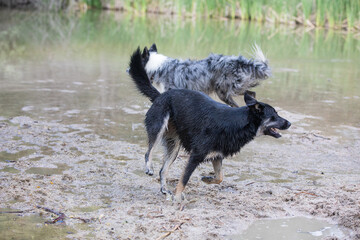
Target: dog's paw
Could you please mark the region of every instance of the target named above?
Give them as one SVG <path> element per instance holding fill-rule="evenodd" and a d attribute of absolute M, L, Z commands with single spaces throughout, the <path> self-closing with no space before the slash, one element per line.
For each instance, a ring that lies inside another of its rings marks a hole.
<path fill-rule="evenodd" d="M 150 176 L 152 176 L 154 174 L 154 170 L 151 168 L 149 168 L 145 170 L 145 173 Z"/>
<path fill-rule="evenodd" d="M 186 198 L 184 193 L 180 193 L 182 194 L 178 194 L 174 195 L 172 199 L 174 203 L 183 203 L 181 202 L 186 201 Z"/>
<path fill-rule="evenodd" d="M 174 194 L 173 196 L 172 192 L 168 191 L 166 194 L 165 192 L 166 196 L 166 200 L 172 202 L 170 201 L 174 201 Z"/>
<path fill-rule="evenodd" d="M 203 176 L 201 179 L 202 181 L 208 184 L 212 184 L 216 183 L 216 181 L 215 177 L 209 176 Z"/>
<path fill-rule="evenodd" d="M 171 191 L 167 190 L 165 187 L 161 187 L 160 191 L 164 194 L 169 195 L 173 195 Z"/>

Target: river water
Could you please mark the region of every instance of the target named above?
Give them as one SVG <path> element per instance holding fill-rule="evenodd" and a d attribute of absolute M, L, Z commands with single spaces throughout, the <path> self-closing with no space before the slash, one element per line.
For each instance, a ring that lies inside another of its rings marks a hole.
<path fill-rule="evenodd" d="M 127 67 L 130 54 L 139 46 L 148 46 L 155 42 L 161 54 L 178 58 L 205 58 L 210 52 L 231 55 L 241 54 L 250 57 L 251 46 L 255 41 L 263 49 L 273 70 L 273 76 L 255 89 L 258 98 L 277 107 L 301 114 L 312 116 L 311 125 L 321 130 L 334 132 L 339 124 L 360 128 L 360 67 L 360 40 L 351 33 L 347 34 L 331 32 L 324 30 L 290 29 L 283 26 L 266 26 L 244 22 L 211 20 L 205 19 L 196 21 L 152 16 L 144 18 L 110 12 L 96 12 L 59 14 L 9 11 L 2 10 L 0 16 L 0 84 L 0 115 L 4 117 L 27 115 L 67 122 L 87 123 L 100 134 L 137 143 L 143 143 L 144 136 L 142 126 L 143 115 L 150 103 L 136 92 L 125 71 Z M 243 99 L 239 96 L 236 101 L 243 106 Z"/>

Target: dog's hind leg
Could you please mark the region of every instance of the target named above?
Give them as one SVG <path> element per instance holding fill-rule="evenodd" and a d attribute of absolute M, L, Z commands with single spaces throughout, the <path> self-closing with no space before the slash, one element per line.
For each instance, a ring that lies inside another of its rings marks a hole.
<path fill-rule="evenodd" d="M 212 162 L 215 173 L 215 176 L 206 176 L 202 177 L 202 181 L 208 184 L 220 184 L 223 180 L 222 162 L 223 158 L 217 158 L 212 161 Z"/>
<path fill-rule="evenodd" d="M 152 159 L 152 152 L 154 145 L 154 144 L 149 143 L 149 147 L 148 150 L 145 155 L 145 173 L 151 176 L 152 176 L 154 172 L 153 168 Z"/>
<path fill-rule="evenodd" d="M 149 145 L 148 150 L 145 155 L 145 173 L 149 175 L 153 175 L 154 171 L 153 169 L 152 158 L 152 154 L 153 150 L 158 144 L 162 138 L 168 126 L 169 116 L 168 114 L 166 117 L 162 119 L 162 124 L 152 125 L 151 126 L 147 125 L 147 129 Z"/>
<path fill-rule="evenodd" d="M 187 183 L 188 182 L 190 177 L 196 168 L 200 163 L 204 161 L 204 156 L 198 155 L 192 153 L 190 156 L 189 160 L 181 177 L 176 187 L 175 192 L 175 201 L 177 202 L 181 202 L 183 194 L 183 192 Z"/>
<path fill-rule="evenodd" d="M 176 158 L 180 149 L 180 141 L 178 137 L 176 136 L 167 136 L 163 139 L 164 143 L 165 151 L 163 162 L 163 165 L 159 173 L 160 177 L 161 187 L 161 192 L 165 194 L 170 194 L 171 196 L 171 192 L 168 189 L 166 180 L 169 168 Z"/>

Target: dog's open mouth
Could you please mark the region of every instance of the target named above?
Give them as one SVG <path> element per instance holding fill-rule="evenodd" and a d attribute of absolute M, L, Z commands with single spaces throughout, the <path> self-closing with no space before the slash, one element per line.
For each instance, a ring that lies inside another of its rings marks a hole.
<path fill-rule="evenodd" d="M 280 138 L 281 136 L 281 134 L 276 130 L 278 129 L 274 128 L 270 127 L 271 128 L 267 128 L 264 132 L 265 135 L 269 135 L 276 138 Z"/>

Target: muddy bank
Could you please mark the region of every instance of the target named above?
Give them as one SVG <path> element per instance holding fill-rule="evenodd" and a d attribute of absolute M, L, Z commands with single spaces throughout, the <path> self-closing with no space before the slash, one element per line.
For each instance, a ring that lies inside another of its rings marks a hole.
<path fill-rule="evenodd" d="M 300 122 L 306 117 L 282 111 L 282 115 L 292 120 L 294 126 L 278 140 L 266 137 L 261 137 L 245 147 L 237 157 L 224 160 L 225 181 L 219 185 L 206 185 L 200 179 L 202 175 L 206 175 L 213 170 L 211 164 L 203 164 L 194 173 L 185 191 L 188 202 L 181 208 L 166 199 L 159 191 L 158 173 L 151 178 L 143 173 L 143 156 L 146 149 L 137 145 L 121 141 L 109 141 L 98 136 L 85 124 L 66 125 L 55 121 L 49 122 L 27 117 L 1 118 L 0 129 L 0 208 L 25 211 L 16 215 L 23 216 L 32 216 L 41 214 L 44 222 L 54 220 L 57 216 L 35 207 L 42 206 L 63 213 L 67 216 L 64 221 L 67 227 L 72 228 L 64 235 L 70 239 L 87 238 L 106 239 L 157 239 L 165 236 L 169 239 L 225 239 L 244 230 L 256 219 L 269 219 L 296 216 L 306 216 L 325 220 L 335 224 L 346 230 L 347 239 L 360 239 L 360 209 L 359 138 L 346 140 L 338 136 L 329 136 L 317 131 L 307 132 L 301 126 Z M 175 187 L 186 159 L 183 152 L 171 169 L 169 174 L 170 186 Z M 155 158 L 155 171 L 159 171 L 161 151 L 157 151 Z M 350 128 L 354 135 L 359 136 L 359 128 Z M 344 130 L 350 127 L 338 126 L 337 130 Z M 11 230 L 4 230 L 11 237 Z M 86 223 L 80 219 L 87 219 Z M 43 225 L 37 227 L 42 230 Z"/>

